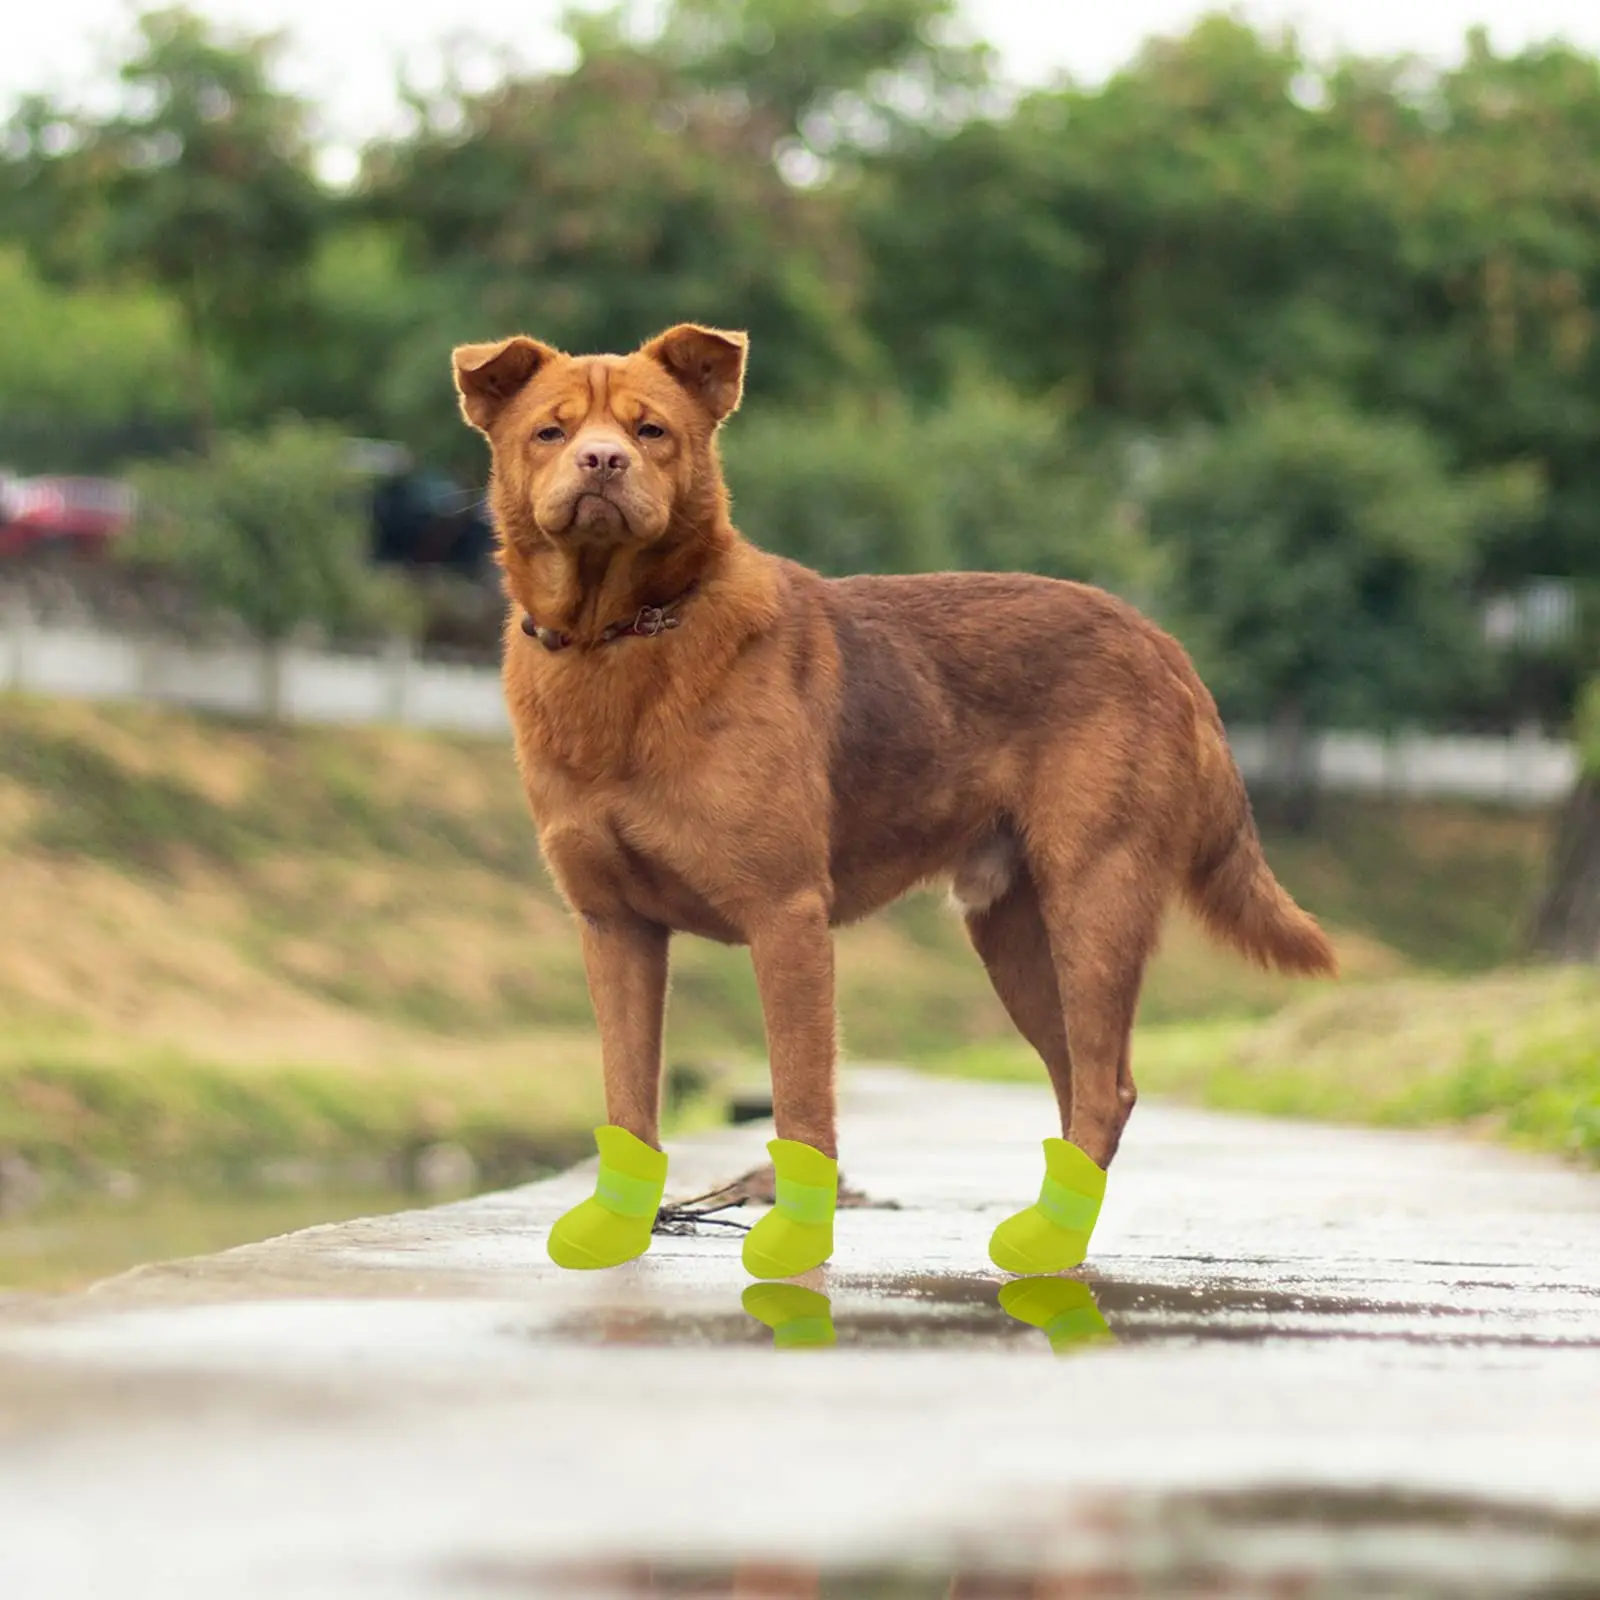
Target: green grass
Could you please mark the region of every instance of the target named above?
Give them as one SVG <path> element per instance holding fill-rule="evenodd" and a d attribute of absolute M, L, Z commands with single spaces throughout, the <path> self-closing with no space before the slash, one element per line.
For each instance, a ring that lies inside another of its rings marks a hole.
<path fill-rule="evenodd" d="M 504 1181 L 567 1164 L 588 1148 L 583 1132 L 601 1112 L 598 1085 L 586 1050 L 481 1059 L 473 1072 L 397 1059 L 375 1070 L 332 1060 L 257 1064 L 191 1057 L 167 1045 L 119 1045 L 102 1037 L 13 1032 L 0 1047 L 0 1149 L 21 1157 L 55 1189 L 91 1190 L 116 1172 L 212 1193 L 259 1188 L 276 1161 L 305 1165 L 325 1182 L 361 1173 L 398 1187 L 405 1181 L 405 1163 L 419 1148 L 445 1140 L 465 1147 L 487 1179 Z"/>
<path fill-rule="evenodd" d="M 1397 1127 L 1466 1126 L 1532 1146 L 1600 1160 L 1600 972 L 1564 969 L 1500 973 L 1467 981 L 1416 980 L 1305 1001 L 1237 1039 L 1214 1070 L 1202 1080 L 1192 1061 L 1168 1063 L 1170 1080 L 1217 1107 L 1366 1122 Z"/>
<path fill-rule="evenodd" d="M 274 729 L 222 719 L 199 729 L 203 738 L 249 763 L 237 792 L 223 796 L 194 779 L 206 753 L 189 748 L 177 772 L 159 762 L 163 738 L 181 718 L 149 707 L 74 709 L 76 727 L 57 727 L 61 712 L 49 703 L 14 697 L 0 703 L 0 780 L 8 780 L 38 801 L 33 822 L 14 843 L 53 854 L 94 858 L 137 871 L 170 873 L 199 864 L 238 872 L 274 852 L 467 863 L 532 884 L 542 880 L 509 766 L 490 792 L 496 804 L 469 808 L 442 802 L 412 780 L 389 789 L 382 782 L 386 755 L 406 736 L 370 730 Z M 429 742 L 436 761 L 481 776 L 487 746 L 441 735 Z M 149 743 L 132 760 L 128 740 Z"/>
<path fill-rule="evenodd" d="M 1223 1110 L 1395 1127 L 1455 1127 L 1600 1164 L 1600 972 L 1564 969 L 1500 973 L 1470 980 L 1414 979 L 1316 994 L 1293 1004 L 1267 1021 L 1216 1019 L 1144 1027 L 1135 1038 L 1134 1071 L 1141 1091 Z M 932 1063 L 938 1071 L 1002 1081 L 1039 1081 L 1044 1069 L 1024 1046 L 1003 1040 L 954 1050 Z"/>
<path fill-rule="evenodd" d="M 1481 971 L 1515 960 L 1545 863 L 1550 823 L 1547 815 L 1464 803 L 1417 802 L 1401 804 L 1340 798 L 1325 800 L 1308 836 L 1268 835 L 1268 855 L 1285 886 L 1332 927 L 1350 930 L 1377 940 L 1418 966 L 1449 972 Z"/>
<path fill-rule="evenodd" d="M 575 936 L 543 869 L 508 749 L 501 744 L 385 730 L 274 729 L 144 707 L 88 707 L 16 697 L 0 700 L 0 855 L 21 873 L 17 887 L 31 921 L 29 948 L 56 945 L 59 966 L 109 964 L 166 994 L 182 956 L 155 974 L 131 926 L 114 943 L 101 937 L 130 885 L 139 891 L 141 927 L 194 953 L 193 971 L 227 961 L 247 969 L 257 992 L 246 1008 L 269 1013 L 285 993 L 412 1031 L 461 1038 L 589 1025 L 590 1009 Z M 845 936 L 841 988 L 849 1037 L 872 1052 L 914 1051 L 996 1030 L 1004 1020 L 953 918 L 928 899 Z M 764 1046 L 759 1006 L 746 954 L 684 940 L 675 949 L 673 1040 L 688 1051 L 759 1053 Z M 0 1011 L 37 1011 L 41 999 L 8 977 L 0 947 Z"/>

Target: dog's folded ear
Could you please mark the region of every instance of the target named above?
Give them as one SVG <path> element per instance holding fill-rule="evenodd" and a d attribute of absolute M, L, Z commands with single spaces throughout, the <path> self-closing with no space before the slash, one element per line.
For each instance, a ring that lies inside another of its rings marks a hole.
<path fill-rule="evenodd" d="M 716 330 L 692 324 L 680 324 L 655 337 L 641 347 L 641 353 L 660 363 L 704 408 L 717 423 L 736 410 L 741 398 L 749 339 L 745 333 Z"/>
<path fill-rule="evenodd" d="M 521 335 L 495 342 L 458 346 L 452 356 L 455 384 L 460 395 L 462 412 L 469 424 L 486 433 L 508 403 L 558 351 L 538 341 Z"/>

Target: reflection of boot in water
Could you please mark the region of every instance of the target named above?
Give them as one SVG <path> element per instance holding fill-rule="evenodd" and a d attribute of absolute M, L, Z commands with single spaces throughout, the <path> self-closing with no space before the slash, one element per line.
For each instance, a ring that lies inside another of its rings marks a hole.
<path fill-rule="evenodd" d="M 1059 1277 L 1039 1277 L 1012 1280 L 999 1287 L 999 1305 L 1012 1317 L 1046 1333 L 1054 1353 L 1063 1354 L 1092 1345 L 1115 1342 L 1115 1337 L 1102 1317 L 1090 1287 L 1079 1280 Z"/>
<path fill-rule="evenodd" d="M 762 1282 L 745 1288 L 741 1303 L 746 1312 L 773 1330 L 775 1349 L 818 1348 L 834 1345 L 836 1336 L 831 1314 L 831 1303 L 826 1295 L 794 1284 Z"/>

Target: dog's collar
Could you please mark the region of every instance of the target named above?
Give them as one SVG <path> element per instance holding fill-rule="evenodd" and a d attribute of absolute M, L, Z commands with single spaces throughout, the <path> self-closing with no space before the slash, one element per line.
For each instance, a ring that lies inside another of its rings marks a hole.
<path fill-rule="evenodd" d="M 674 613 L 674 609 L 688 599 L 699 586 L 695 583 L 661 606 L 643 606 L 630 620 L 611 623 L 599 635 L 595 645 L 605 645 L 621 638 L 633 636 L 650 638 L 680 627 L 683 619 Z M 555 652 L 577 643 L 570 634 L 539 625 L 530 614 L 524 614 L 520 625 L 524 634 L 538 641 L 547 651 Z"/>

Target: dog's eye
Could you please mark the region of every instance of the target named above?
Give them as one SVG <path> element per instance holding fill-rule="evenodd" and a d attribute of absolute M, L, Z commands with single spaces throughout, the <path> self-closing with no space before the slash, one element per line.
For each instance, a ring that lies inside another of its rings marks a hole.
<path fill-rule="evenodd" d="M 552 443 L 561 442 L 565 437 L 564 431 L 558 426 L 552 425 L 539 430 L 536 437 L 539 442 Z"/>
<path fill-rule="evenodd" d="M 637 429 L 637 436 L 642 439 L 656 439 L 665 437 L 665 429 L 652 422 L 642 422 Z"/>

